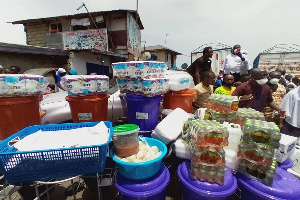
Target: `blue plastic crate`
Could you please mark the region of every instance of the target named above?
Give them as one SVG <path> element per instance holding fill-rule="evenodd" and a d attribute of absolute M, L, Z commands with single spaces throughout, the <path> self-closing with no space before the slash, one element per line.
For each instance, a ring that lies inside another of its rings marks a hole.
<path fill-rule="evenodd" d="M 9 183 L 14 184 L 23 182 L 40 181 L 54 178 L 76 176 L 83 174 L 98 173 L 102 173 L 105 167 L 106 157 L 108 150 L 108 145 L 111 141 L 113 133 L 112 123 L 108 121 L 104 121 L 110 132 L 109 140 L 105 144 L 89 146 L 55 149 L 51 150 L 31 151 L 18 151 L 13 145 L 13 141 L 20 140 L 29 135 L 38 131 L 38 130 L 47 131 L 66 130 L 84 127 L 91 127 L 100 122 L 71 123 L 61 124 L 39 125 L 27 127 L 15 134 L 7 138 L 0 143 L 0 169 Z"/>

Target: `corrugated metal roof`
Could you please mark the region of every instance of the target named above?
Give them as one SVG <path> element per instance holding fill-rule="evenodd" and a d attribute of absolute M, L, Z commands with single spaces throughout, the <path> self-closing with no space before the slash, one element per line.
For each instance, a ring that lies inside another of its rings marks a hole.
<path fill-rule="evenodd" d="M 300 45 L 294 44 L 278 44 L 274 46 L 261 52 L 261 54 L 266 53 L 276 53 L 293 52 L 300 52 Z"/>
<path fill-rule="evenodd" d="M 182 55 L 182 53 L 177 52 L 164 46 L 160 45 L 154 45 L 156 46 L 151 46 L 145 47 L 145 51 L 151 51 L 162 50 L 166 51 L 171 52 L 177 55 Z M 142 49 L 143 51 L 143 48 Z"/>
<path fill-rule="evenodd" d="M 80 14 L 69 15 L 57 16 L 53 17 L 49 17 L 32 19 L 21 20 L 12 22 L 8 22 L 14 24 L 23 24 L 35 22 L 44 21 L 48 21 L 55 20 L 59 18 L 69 18 L 69 19 L 73 18 L 77 18 L 90 17 L 88 13 L 78 13 Z M 95 17 L 96 16 L 105 14 L 109 13 L 118 12 L 128 12 L 134 15 L 134 17 L 137 17 L 137 20 L 140 27 L 140 29 L 144 29 L 143 25 L 141 21 L 138 13 L 134 10 L 125 10 L 119 9 L 121 10 L 102 11 L 94 12 L 90 12 L 91 16 Z"/>
<path fill-rule="evenodd" d="M 202 53 L 204 48 L 210 46 L 208 47 L 212 47 L 213 50 L 231 49 L 231 46 L 221 43 L 217 42 L 212 42 L 214 43 L 207 43 L 202 45 L 193 51 L 191 52 L 193 53 L 197 53 L 201 52 Z"/>
<path fill-rule="evenodd" d="M 15 53 L 32 54 L 50 55 L 53 56 L 69 56 L 69 52 L 64 50 L 51 48 L 45 47 L 40 47 L 28 45 L 14 44 L 8 43 L 4 43 L 0 42 L 0 52 L 11 52 Z"/>

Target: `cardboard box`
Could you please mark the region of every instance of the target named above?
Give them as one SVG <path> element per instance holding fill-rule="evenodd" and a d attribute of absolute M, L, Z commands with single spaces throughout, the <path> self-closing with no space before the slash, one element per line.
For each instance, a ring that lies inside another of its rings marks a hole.
<path fill-rule="evenodd" d="M 275 156 L 278 162 L 282 163 L 283 162 L 287 159 L 294 153 L 298 138 L 296 137 L 291 136 L 283 134 L 281 134 L 281 140 L 279 141 L 280 145 L 278 149 L 275 150 Z"/>

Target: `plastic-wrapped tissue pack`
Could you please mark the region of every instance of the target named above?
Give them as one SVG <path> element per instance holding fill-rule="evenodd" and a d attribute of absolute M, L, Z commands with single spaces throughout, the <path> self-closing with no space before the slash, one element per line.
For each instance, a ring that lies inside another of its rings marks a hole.
<path fill-rule="evenodd" d="M 1 74 L 0 77 L 0 96 L 5 96 L 3 97 L 10 96 L 17 96 L 19 95 L 23 96 L 34 95 L 38 95 L 43 94 L 45 90 L 48 85 L 48 83 L 47 79 L 43 76 L 36 75 L 20 74 Z"/>
<path fill-rule="evenodd" d="M 153 96 L 163 94 L 167 92 L 169 87 L 168 84 L 169 80 L 165 78 L 155 78 L 151 79 L 129 79 L 131 80 L 123 79 L 117 79 L 117 82 L 120 92 L 127 93 L 133 93 L 139 95 L 149 96 Z"/>
<path fill-rule="evenodd" d="M 169 80 L 169 90 L 174 91 L 178 91 L 194 87 L 194 83 L 192 78 L 193 77 L 188 74 L 184 74 L 180 73 L 176 74 L 172 73 L 170 74 L 166 73 L 166 78 L 170 79 Z"/>
<path fill-rule="evenodd" d="M 164 78 L 167 69 L 166 64 L 162 62 L 152 61 L 133 61 L 129 62 L 124 62 L 112 63 L 113 69 L 113 73 L 116 78 L 127 79 L 141 79 L 160 78 Z"/>
<path fill-rule="evenodd" d="M 107 92 L 109 88 L 109 80 L 108 76 L 102 75 L 67 75 L 62 80 L 64 86 L 67 90 L 69 96 L 84 95 L 92 95 L 100 93 L 107 93 Z"/>

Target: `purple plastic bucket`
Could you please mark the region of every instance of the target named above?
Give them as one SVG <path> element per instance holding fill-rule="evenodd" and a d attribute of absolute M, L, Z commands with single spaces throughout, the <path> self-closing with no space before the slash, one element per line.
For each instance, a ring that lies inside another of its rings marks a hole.
<path fill-rule="evenodd" d="M 163 165 L 159 171 L 156 175 L 150 178 L 142 180 L 134 180 L 128 179 L 119 174 L 116 175 L 116 181 L 115 185 L 120 193 L 120 199 L 123 200 L 165 200 L 166 198 L 166 190 L 165 190 L 169 182 L 170 178 L 170 174 L 167 168 Z"/>
<path fill-rule="evenodd" d="M 285 170 L 278 167 L 276 171 L 277 175 L 274 179 L 272 187 L 263 184 L 263 183 L 253 179 L 249 178 L 244 175 L 240 174 L 237 175 L 238 185 L 241 193 L 240 195 L 243 200 L 263 199 L 268 200 L 266 199 L 287 200 L 300 200 L 300 180 L 296 178 L 296 177 Z"/>
<path fill-rule="evenodd" d="M 140 127 L 140 131 L 151 131 L 155 128 L 158 123 L 158 119 L 159 113 L 160 103 L 162 99 L 162 96 L 160 95 L 152 97 L 148 97 L 137 95 L 131 94 L 127 94 L 125 98 L 127 102 L 128 116 L 128 123 L 135 124 L 139 126 Z"/>
<path fill-rule="evenodd" d="M 230 196 L 236 191 L 237 187 L 237 181 L 236 179 L 229 170 L 226 170 L 225 173 L 224 184 L 222 185 L 214 184 L 206 182 L 202 182 L 198 180 L 194 180 L 189 177 L 190 161 L 186 161 L 179 165 L 177 172 L 179 177 L 181 181 L 182 195 L 182 200 L 199 200 L 197 199 L 206 200 L 222 200 L 231 199 Z"/>
<path fill-rule="evenodd" d="M 290 158 L 289 158 L 282 163 L 278 163 L 278 167 L 280 167 L 282 169 L 286 170 L 293 167 L 294 164 L 292 159 Z"/>

